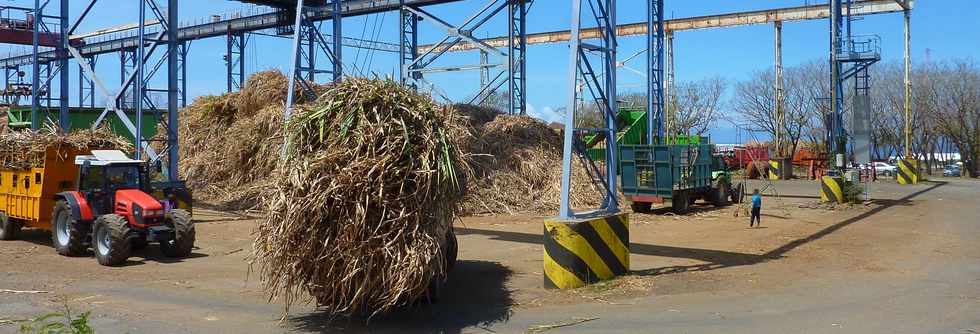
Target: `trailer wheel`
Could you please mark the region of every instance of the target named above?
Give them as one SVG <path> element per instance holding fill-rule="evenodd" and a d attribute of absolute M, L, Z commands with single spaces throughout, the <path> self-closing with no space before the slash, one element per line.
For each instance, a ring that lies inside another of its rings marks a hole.
<path fill-rule="evenodd" d="M 4 213 L 0 212 L 0 240 L 14 240 L 19 233 L 21 227 L 19 222 L 12 220 Z"/>
<path fill-rule="evenodd" d="M 51 235 L 53 244 L 60 255 L 67 256 L 81 256 L 86 254 L 90 233 L 90 224 L 78 221 L 72 214 L 67 202 L 63 200 L 58 200 L 54 206 L 52 215 L 53 223 Z"/>
<path fill-rule="evenodd" d="M 176 209 L 171 212 L 174 230 L 170 240 L 165 240 L 160 242 L 160 246 L 161 250 L 166 256 L 174 258 L 181 258 L 189 256 L 191 253 L 195 242 L 196 234 L 195 228 L 192 222 L 191 216 L 187 211 L 180 209 Z"/>
<path fill-rule="evenodd" d="M 631 202 L 631 209 L 636 213 L 647 213 L 651 212 L 652 207 L 652 203 L 648 202 Z"/>
<path fill-rule="evenodd" d="M 675 214 L 686 214 L 689 210 L 690 204 L 689 200 L 690 196 L 687 191 L 677 191 L 673 194 L 672 203 L 672 209 Z"/>
<path fill-rule="evenodd" d="M 96 219 L 94 228 L 93 239 L 93 249 L 98 263 L 105 266 L 114 266 L 122 264 L 129 258 L 131 248 L 129 236 L 131 230 L 127 221 L 124 217 L 116 214 L 105 214 Z"/>

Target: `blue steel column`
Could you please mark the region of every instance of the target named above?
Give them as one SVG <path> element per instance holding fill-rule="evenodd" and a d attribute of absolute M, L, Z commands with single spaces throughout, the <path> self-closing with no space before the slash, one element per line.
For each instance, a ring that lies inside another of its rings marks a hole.
<path fill-rule="evenodd" d="M 418 56 L 418 16 L 405 8 L 404 0 L 401 0 L 400 19 L 399 57 L 400 65 L 400 79 L 402 84 L 416 88 L 415 79 L 421 78 L 421 73 L 409 70 L 414 69 L 415 65 L 408 65 L 413 63 Z"/>
<path fill-rule="evenodd" d="M 135 149 L 134 158 L 138 160 L 142 160 L 142 131 L 143 97 L 145 81 L 143 76 L 145 49 L 145 14 L 146 4 L 144 0 L 139 0 L 138 33 L 135 84 L 134 89 L 136 117 L 135 124 Z"/>
<path fill-rule="evenodd" d="M 38 112 L 39 102 L 40 74 L 39 49 L 39 31 L 41 27 L 41 21 L 43 17 L 43 9 L 40 0 L 35 0 L 33 13 L 34 17 L 32 37 L 32 73 L 31 106 L 31 129 L 38 129 Z"/>
<path fill-rule="evenodd" d="M 69 117 L 69 79 L 70 79 L 68 66 L 69 60 L 67 47 L 69 42 L 69 22 L 68 18 L 69 8 L 69 0 L 61 0 L 59 17 L 60 19 L 60 31 L 59 48 L 55 51 L 58 57 L 60 86 L 59 89 L 59 124 L 61 129 L 66 132 L 70 130 Z"/>
<path fill-rule="evenodd" d="M 572 8 L 569 52 L 570 52 L 567 84 L 569 93 L 567 102 L 564 129 L 561 188 L 560 197 L 560 205 L 558 214 L 558 218 L 563 219 L 572 219 L 574 216 L 570 206 L 571 171 L 572 167 L 572 146 L 575 133 L 575 123 L 574 123 L 577 100 L 576 96 L 579 59 L 579 54 L 581 43 L 580 37 L 581 13 L 581 0 L 572 0 L 571 3 Z"/>
<path fill-rule="evenodd" d="M 603 41 L 603 45 L 606 50 L 604 61 L 606 101 L 607 105 L 606 120 L 606 148 L 605 152 L 607 192 L 605 196 L 605 203 L 604 207 L 609 213 L 619 212 L 618 202 L 616 197 L 617 185 L 616 187 L 618 160 L 617 125 L 616 115 L 618 110 L 617 102 L 616 75 L 617 48 L 616 29 L 617 25 L 616 14 L 616 0 L 606 0 L 606 11 L 608 18 L 607 32 Z"/>
<path fill-rule="evenodd" d="M 297 5 L 295 14 L 294 31 L 291 59 L 287 92 L 287 98 L 284 113 L 284 122 L 288 123 L 291 116 L 291 109 L 294 99 L 297 70 L 299 66 L 300 46 L 300 42 L 302 33 L 301 29 L 304 1 L 302 0 L 297 0 Z M 287 142 L 283 147 L 281 151 L 282 156 L 285 157 Z"/>
<path fill-rule="evenodd" d="M 611 214 L 619 212 L 618 201 L 616 197 L 616 182 L 618 162 L 616 136 L 616 72 L 615 68 L 617 43 L 616 38 L 616 29 L 615 0 L 587 0 L 601 36 L 601 45 L 592 45 L 581 41 L 581 17 L 582 0 L 572 0 L 572 8 L 568 89 L 568 101 L 565 121 L 560 202 L 558 218 L 564 220 L 577 218 L 570 205 L 572 158 L 575 153 L 583 162 L 583 166 L 597 184 L 601 184 L 606 190 L 603 203 L 596 213 Z M 585 85 L 605 116 L 605 127 L 600 129 L 588 128 L 577 128 L 575 120 L 578 107 L 578 79 L 580 73 Z M 605 174 L 601 174 L 577 138 L 579 132 L 588 133 L 603 133 L 606 141 Z M 589 54 L 598 55 L 602 62 L 602 73 L 597 75 L 588 58 Z"/>
<path fill-rule="evenodd" d="M 508 4 L 508 21 L 510 25 L 508 32 L 508 84 L 510 96 L 508 102 L 509 114 L 526 114 L 526 24 L 527 9 L 531 1 L 525 0 L 511 0 Z M 481 56 L 486 54 L 481 52 Z M 481 68 L 482 72 L 486 68 Z"/>
<path fill-rule="evenodd" d="M 178 17 L 178 0 L 168 0 L 167 39 L 167 45 L 168 71 L 167 75 L 168 81 L 168 110 L 167 114 L 168 120 L 167 146 L 169 150 L 167 153 L 168 159 L 168 167 L 167 174 L 169 181 L 175 181 L 179 180 L 178 170 L 179 152 L 178 130 L 179 126 L 178 103 L 178 84 L 177 80 L 180 74 L 178 72 L 178 60 L 181 58 L 179 46 L 177 40 L 178 36 L 177 32 L 179 24 Z"/>
<path fill-rule="evenodd" d="M 333 73 L 333 81 L 338 81 L 342 78 L 343 72 L 342 63 L 342 21 L 341 0 L 334 0 L 333 3 L 332 21 L 333 27 Z"/>
<path fill-rule="evenodd" d="M 647 118 L 646 145 L 653 145 L 663 141 L 664 136 L 663 121 L 664 98 L 663 93 L 663 63 L 665 35 L 664 31 L 663 0 L 650 0 L 648 4 L 647 63 L 648 79 L 647 86 Z"/>

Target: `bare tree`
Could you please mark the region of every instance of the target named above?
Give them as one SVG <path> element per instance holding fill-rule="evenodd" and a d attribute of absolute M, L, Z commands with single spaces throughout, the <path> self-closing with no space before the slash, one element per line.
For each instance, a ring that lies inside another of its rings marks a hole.
<path fill-rule="evenodd" d="M 672 105 L 670 115 L 670 133 L 685 134 L 704 135 L 719 118 L 719 111 L 721 97 L 727 86 L 726 82 L 721 77 L 713 77 L 697 81 L 680 83 L 675 90 L 676 94 L 670 100 Z"/>
<path fill-rule="evenodd" d="M 935 124 L 940 133 L 947 138 L 954 144 L 961 155 L 964 164 L 964 168 L 970 177 L 977 177 L 980 170 L 980 112 L 980 67 L 970 61 L 958 61 L 944 66 L 936 70 L 935 76 L 931 76 L 927 83 L 933 87 L 926 91 L 933 93 L 932 100 L 935 104 Z"/>

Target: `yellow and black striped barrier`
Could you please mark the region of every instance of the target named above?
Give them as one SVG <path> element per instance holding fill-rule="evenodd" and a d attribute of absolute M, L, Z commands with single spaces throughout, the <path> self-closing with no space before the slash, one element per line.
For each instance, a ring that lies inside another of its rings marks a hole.
<path fill-rule="evenodd" d="M 768 177 L 771 180 L 780 180 L 782 177 L 781 163 L 777 160 L 769 160 Z"/>
<path fill-rule="evenodd" d="M 845 184 L 844 179 L 840 177 L 822 176 L 820 184 L 820 196 L 822 202 L 839 203 L 844 203 L 845 201 L 843 191 Z"/>
<path fill-rule="evenodd" d="M 905 185 L 912 184 L 917 184 L 920 180 L 921 176 L 918 169 L 919 164 L 918 160 L 908 159 L 899 159 L 896 174 L 896 178 L 899 184 Z"/>
<path fill-rule="evenodd" d="M 604 217 L 572 222 L 549 220 L 544 223 L 544 284 L 546 288 L 569 289 L 583 286 L 629 273 L 629 231 L 628 214 L 623 213 Z"/>

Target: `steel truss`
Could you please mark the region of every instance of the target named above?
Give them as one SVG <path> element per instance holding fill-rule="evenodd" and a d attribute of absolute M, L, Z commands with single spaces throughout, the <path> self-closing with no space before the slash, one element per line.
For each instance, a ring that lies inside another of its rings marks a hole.
<path fill-rule="evenodd" d="M 880 60 L 880 38 L 876 36 L 853 36 L 852 31 L 852 23 L 855 18 L 851 15 L 854 6 L 851 0 L 832 0 L 831 5 L 831 88 L 831 100 L 832 108 L 831 113 L 828 117 L 829 125 L 827 136 L 828 152 L 832 154 L 847 154 L 847 134 L 844 128 L 843 116 L 844 106 L 844 87 L 847 80 L 854 78 L 854 90 L 857 97 L 867 98 L 870 90 L 870 77 L 868 73 L 868 68 Z M 846 8 L 842 5 L 846 1 Z"/>
<path fill-rule="evenodd" d="M 245 62 L 246 58 L 246 49 L 250 34 L 244 31 L 232 32 L 228 32 L 226 40 L 226 53 L 224 57 L 227 71 L 227 92 L 231 92 L 239 90 L 244 86 L 246 78 Z"/>
<path fill-rule="evenodd" d="M 68 48 L 68 0 L 61 0 L 57 15 L 48 14 L 50 1 L 35 0 L 33 8 L 33 15 L 32 52 L 31 61 L 32 65 L 31 76 L 31 129 L 37 129 L 43 121 L 39 119 L 39 113 L 42 103 L 50 110 L 54 101 L 58 101 L 59 113 L 58 125 L 63 129 L 68 129 L 68 96 L 69 84 L 67 46 Z M 46 34 L 57 33 L 57 44 L 54 49 L 53 57 L 43 57 L 39 56 L 41 44 L 41 33 Z M 57 75 L 58 79 L 58 94 L 56 98 L 51 95 L 51 88 L 52 82 Z M 48 21 L 56 21 L 58 24 L 52 24 Z"/>
<path fill-rule="evenodd" d="M 186 55 L 186 47 L 177 42 L 177 0 L 168 0 L 166 13 L 154 0 L 141 0 L 139 4 L 138 36 L 136 47 L 120 50 L 120 87 L 114 92 L 110 92 L 103 81 L 95 73 L 95 55 L 84 55 L 75 47 L 64 41 L 65 52 L 58 60 L 67 64 L 69 56 L 75 59 L 81 71 L 79 90 L 79 104 L 95 106 L 95 91 L 99 92 L 105 102 L 105 108 L 93 124 L 93 128 L 98 127 L 105 121 L 111 112 L 117 116 L 118 121 L 124 125 L 137 142 L 134 159 L 148 159 L 153 163 L 167 163 L 163 168 L 168 181 L 177 183 L 178 175 L 177 107 L 187 99 L 181 97 L 186 91 L 178 86 L 187 72 L 181 66 Z M 154 112 L 166 129 L 163 154 L 159 154 L 151 147 L 141 131 L 142 118 L 147 111 Z M 71 26 L 65 22 L 62 36 L 70 36 L 91 11 L 99 0 L 92 0 L 87 3 L 80 15 Z M 147 84 L 164 65 L 167 87 L 163 89 L 152 89 Z M 150 16 L 159 21 L 161 29 L 152 36 L 145 35 L 146 19 Z M 148 93 L 164 93 L 167 97 L 166 105 L 156 105 Z M 156 63 L 148 63 L 156 50 L 162 44 L 166 50 Z M 67 124 L 67 89 L 63 89 L 62 107 L 65 119 L 63 123 Z M 125 109 L 135 109 L 135 124 L 126 113 Z M 61 0 L 62 6 L 66 14 L 68 0 Z"/>
<path fill-rule="evenodd" d="M 454 25 L 425 10 L 420 6 L 402 3 L 400 17 L 400 77 L 403 84 L 414 88 L 427 87 L 446 101 L 451 101 L 443 91 L 424 78 L 424 74 L 465 70 L 479 70 L 481 74 L 481 84 L 479 90 L 463 102 L 471 104 L 482 104 L 502 86 L 507 83 L 508 112 L 512 114 L 526 114 L 526 16 L 534 0 L 489 0 L 472 15 L 458 25 Z M 490 45 L 473 36 L 474 32 L 502 12 L 506 12 L 507 16 L 509 41 L 506 46 L 506 51 Z M 480 63 L 469 65 L 445 67 L 432 67 L 434 63 L 454 46 L 463 44 L 473 44 L 480 50 Z M 420 54 L 418 46 L 418 20 L 423 20 L 445 30 L 445 34 L 440 41 Z M 486 59 L 491 54 L 500 60 L 496 63 L 491 63 Z M 502 68 L 494 74 L 489 73 L 491 68 Z"/>
<path fill-rule="evenodd" d="M 329 74 L 333 81 L 341 80 L 343 74 L 342 49 L 343 45 L 342 28 L 342 10 L 341 0 L 328 1 L 326 6 L 318 7 L 305 6 L 303 0 L 298 0 L 296 8 L 292 11 L 294 19 L 293 27 L 285 26 L 279 28 L 279 34 L 293 34 L 292 63 L 292 69 L 289 73 L 289 84 L 284 119 L 289 120 L 291 113 L 291 109 L 294 99 L 296 82 L 298 82 L 304 95 L 309 99 L 315 96 L 313 85 L 316 81 L 318 74 Z M 320 25 L 312 17 L 312 12 L 326 7 L 331 7 L 331 15 L 332 30 L 331 41 L 328 42 L 320 30 Z M 327 68 L 319 67 L 318 60 L 320 55 L 324 56 Z M 280 10 L 284 14 L 279 17 L 289 17 L 289 10 Z"/>
<path fill-rule="evenodd" d="M 616 194 L 616 181 L 618 161 L 616 133 L 617 129 L 616 118 L 617 105 L 616 96 L 616 51 L 617 47 L 616 30 L 615 0 L 571 0 L 572 10 L 568 88 L 569 98 L 565 122 L 559 219 L 574 219 L 581 216 L 572 211 L 570 200 L 572 165 L 573 156 L 577 157 L 595 184 L 600 185 L 604 193 L 604 201 L 597 210 L 582 215 L 597 214 L 610 214 L 619 212 L 619 205 Z M 576 117 L 583 103 L 594 103 L 605 116 L 605 128 L 581 128 L 577 126 Z M 604 137 L 606 144 L 605 153 L 604 174 L 589 156 L 581 137 L 589 133 Z M 590 44 L 583 41 L 581 19 L 583 1 L 587 4 L 601 37 L 599 44 Z M 588 99 L 584 96 L 579 96 L 579 82 L 583 82 L 583 86 L 589 93 Z"/>

